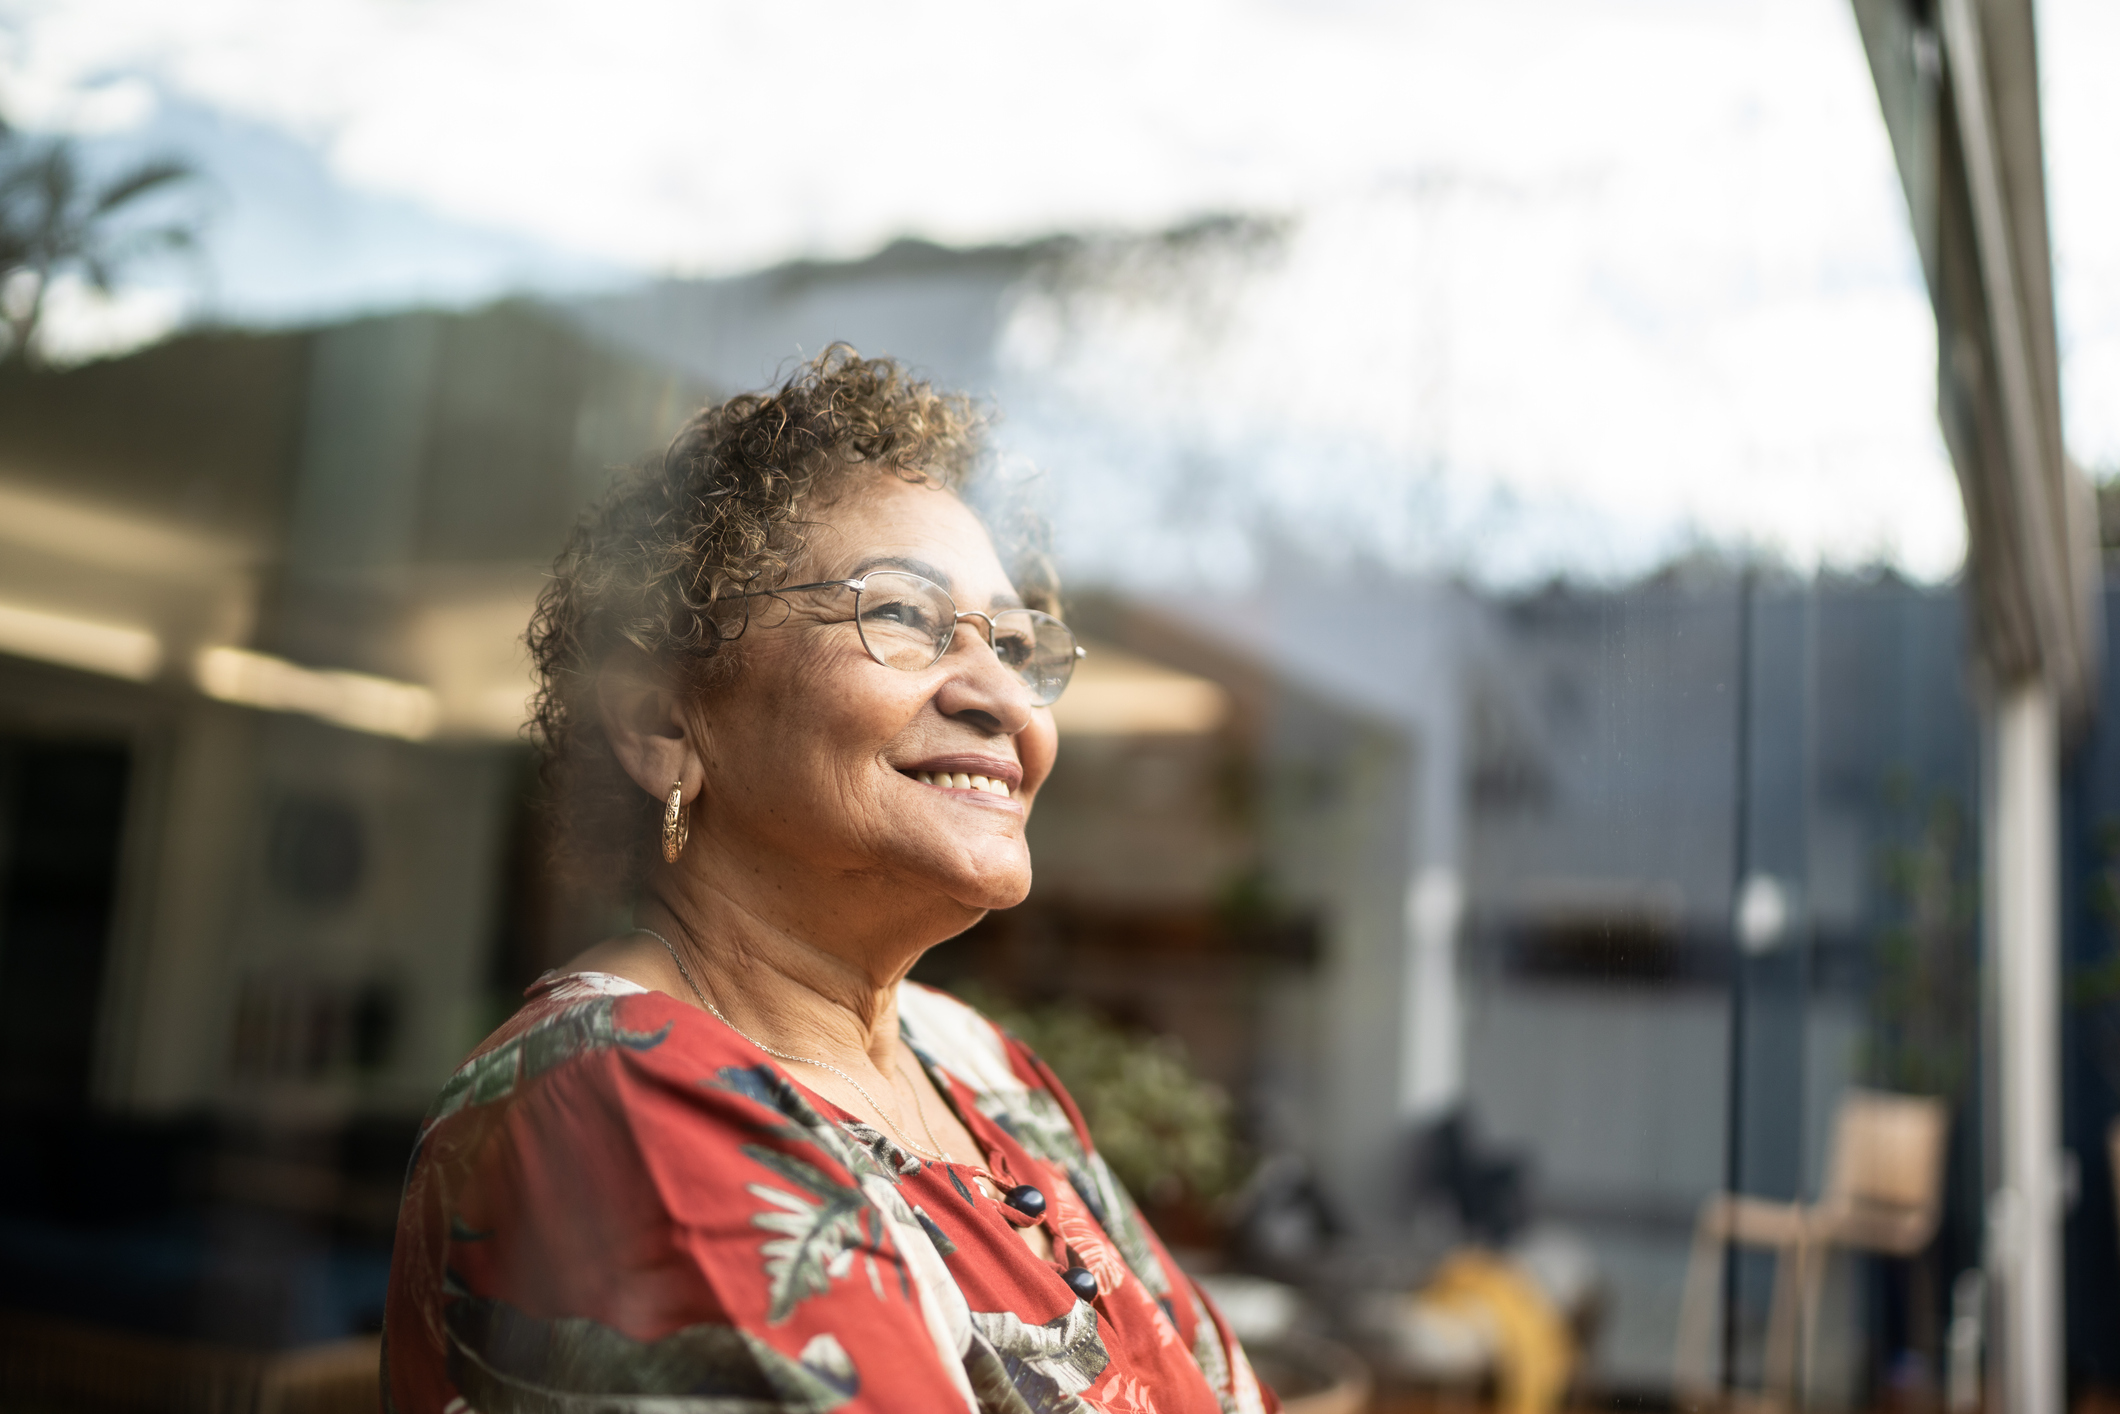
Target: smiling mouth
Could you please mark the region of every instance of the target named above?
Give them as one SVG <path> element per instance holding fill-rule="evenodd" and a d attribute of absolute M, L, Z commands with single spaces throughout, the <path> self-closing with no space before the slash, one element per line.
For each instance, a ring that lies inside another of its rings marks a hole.
<path fill-rule="evenodd" d="M 940 789 L 972 790 L 1006 799 L 1013 795 L 1006 781 L 977 774 L 920 771 L 903 773 L 921 784 Z"/>

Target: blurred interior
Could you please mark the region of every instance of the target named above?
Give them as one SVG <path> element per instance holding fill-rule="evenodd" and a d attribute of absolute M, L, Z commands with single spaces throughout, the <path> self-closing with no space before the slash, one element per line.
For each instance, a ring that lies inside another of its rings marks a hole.
<path fill-rule="evenodd" d="M 1266 572 L 1219 585 L 1076 578 L 1066 613 L 1091 652 L 1057 709 L 1063 752 L 1031 826 L 1038 877 L 1030 900 L 934 950 L 916 973 L 1083 1047 L 1116 1046 L 1109 1115 L 1222 1145 L 1191 1169 L 1145 1146 L 1133 1179 L 1157 1227 L 1211 1285 L 1295 1410 L 1494 1408 L 2033 1409 L 1996 1384 L 1993 1193 L 2005 1163 L 1990 866 L 1999 634 L 1982 584 L 2009 555 L 1978 529 L 1983 402 L 1945 377 L 1940 394 L 1975 527 L 1973 570 L 1942 579 L 1699 548 L 1637 573 L 1502 584 L 1273 541 Z M 868 257 L 457 309 L 409 308 L 274 328 L 199 327 L 91 362 L 0 365 L 0 1337 L 0 1394 L 23 1409 L 369 1408 L 399 1181 L 422 1113 L 441 1081 L 538 974 L 626 922 L 553 884 L 524 716 L 523 626 L 551 554 L 612 468 L 656 451 L 700 402 L 753 386 L 771 362 L 842 338 L 982 393 L 1008 386 L 1010 311 L 1084 276 L 1081 238 L 975 245 L 899 241 Z M 2074 1400 L 2120 1389 L 2120 1243 L 2107 1129 L 2120 1105 L 2120 703 L 2094 677 L 2116 655 L 2114 587 L 2091 587 L 2084 621 L 2090 677 L 2060 713 L 2055 1091 L 2064 1308 L 2050 1314 Z M 1944 100 L 1896 24 L 1936 33 L 1929 5 L 1856 4 L 1947 324 L 1953 212 L 1908 154 Z M 1128 1112 L 1127 1075 L 1175 1056 L 1172 1108 Z M 1240 226 L 1141 235 L 1143 246 L 1254 239 Z M 1051 469 L 1068 524 L 1099 516 Z M 2017 8 L 1976 6 L 2004 41 Z"/>

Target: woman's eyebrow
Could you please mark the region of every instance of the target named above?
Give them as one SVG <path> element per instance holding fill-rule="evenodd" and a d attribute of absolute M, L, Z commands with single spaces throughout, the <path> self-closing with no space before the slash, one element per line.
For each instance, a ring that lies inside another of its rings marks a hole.
<path fill-rule="evenodd" d="M 879 555 L 867 558 L 858 563 L 847 578 L 859 579 L 875 569 L 894 569 L 903 570 L 927 578 L 955 596 L 956 591 L 950 578 L 945 571 L 927 562 L 912 557 Z M 994 596 L 988 607 L 995 611 L 1025 607 L 1021 596 L 1012 592 Z"/>
<path fill-rule="evenodd" d="M 924 561 L 915 558 L 899 556 L 875 556 L 862 560 L 847 577 L 859 579 L 875 569 L 899 569 L 921 576 L 954 593 L 952 581 L 946 572 Z"/>

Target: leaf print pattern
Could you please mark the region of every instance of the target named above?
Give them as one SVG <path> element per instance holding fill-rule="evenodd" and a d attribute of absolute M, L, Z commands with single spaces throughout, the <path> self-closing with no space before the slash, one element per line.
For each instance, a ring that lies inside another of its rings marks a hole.
<path fill-rule="evenodd" d="M 726 1029 L 618 977 L 548 974 L 523 1010 L 453 1077 L 429 1118 L 408 1184 L 389 1314 L 386 1410 L 425 1414 L 830 1414 L 854 1402 L 968 1414 L 1263 1414 L 1267 1407 L 1239 1347 L 1163 1255 L 1040 1063 L 955 999 L 910 984 L 901 989 L 901 1034 L 971 1127 L 997 1177 L 1042 1188 L 1060 1261 L 1031 1258 L 991 1194 L 966 1187 L 974 1169 L 923 1162 L 881 1132 L 814 1097 Z M 1100 1280 L 1094 1304 L 1077 1301 L 1057 1278 L 1060 1265 L 1078 1260 Z M 1001 1310 L 972 1313 L 965 1292 Z M 623 1253 L 624 1274 L 600 1261 Z"/>
<path fill-rule="evenodd" d="M 873 1175 L 863 1178 L 862 1185 L 890 1232 L 934 1349 L 968 1411 L 979 1408 L 962 1359 L 974 1340 L 969 1309 L 939 1250 L 916 1224 L 917 1218 L 893 1184 L 880 1176 Z"/>
<path fill-rule="evenodd" d="M 603 995 L 560 1010 L 498 1046 L 465 1062 L 444 1086 L 422 1126 L 422 1139 L 444 1120 L 465 1107 L 489 1105 L 508 1098 L 517 1088 L 578 1055 L 620 1045 L 641 1052 L 660 1045 L 670 1033 L 668 1024 L 653 1032 L 633 1032 L 615 1025 L 616 998 Z"/>
<path fill-rule="evenodd" d="M 879 1235 L 889 1229 L 899 1258 L 898 1283 L 914 1298 L 938 1354 L 969 1411 L 977 1406 L 961 1362 L 969 1337 L 968 1310 L 933 1241 L 895 1189 L 900 1174 L 875 1152 L 823 1118 L 775 1069 L 759 1067 L 724 1067 L 707 1083 L 768 1106 L 796 1122 L 773 1131 L 808 1142 L 837 1159 L 856 1182 L 851 1190 L 801 1160 L 752 1145 L 744 1149 L 822 1201 L 814 1204 L 797 1195 L 755 1183 L 746 1187 L 780 1209 L 754 1215 L 753 1224 L 783 1235 L 764 1245 L 773 1301 L 768 1320 L 783 1320 L 803 1298 L 829 1289 L 830 1281 L 846 1274 L 853 1250 L 844 1233 L 850 1215 L 859 1223 L 856 1240 L 880 1252 L 881 1244 L 865 1236 L 871 1221 Z M 872 1257 L 865 1269 L 879 1299 L 886 1298 Z M 823 1212 L 826 1203 L 849 1208 L 834 1219 Z M 856 1213 L 861 1193 L 868 1198 L 868 1209 Z"/>
<path fill-rule="evenodd" d="M 777 1111 L 787 1118 L 806 1127 L 822 1123 L 822 1119 L 787 1079 L 771 1066 L 761 1064 L 753 1066 L 725 1066 L 716 1071 L 713 1078 L 705 1083 L 741 1096 L 763 1106 Z"/>
<path fill-rule="evenodd" d="M 1264 1414 L 1264 1404 L 1256 1378 L 1241 1347 L 1233 1344 L 1225 1348 L 1224 1333 L 1196 1289 L 1188 1286 L 1186 1294 L 1191 1302 L 1196 1322 L 1193 1356 L 1208 1378 L 1225 1414 Z"/>
<path fill-rule="evenodd" d="M 1138 1380 L 1130 1376 L 1121 1375 L 1114 1378 L 1092 1403 L 1104 1414 L 1157 1414 L 1157 1407 L 1151 1391 Z"/>
<path fill-rule="evenodd" d="M 1095 1309 L 1078 1301 L 1073 1308 L 1043 1325 L 1029 1325 L 1011 1312 L 971 1313 L 975 1338 L 965 1360 L 983 1409 L 1010 1414 L 1081 1414 L 1094 1408 L 1080 1397 L 1108 1367 L 1109 1355 L 1098 1332 Z"/>
<path fill-rule="evenodd" d="M 800 1302 L 828 1290 L 832 1279 L 846 1274 L 856 1250 L 872 1246 L 869 1206 L 858 1186 L 839 1183 L 813 1164 L 761 1146 L 746 1145 L 741 1152 L 805 1191 L 808 1197 L 756 1182 L 745 1185 L 751 1193 L 774 1206 L 751 1217 L 753 1226 L 782 1235 L 761 1245 L 770 1282 L 769 1323 L 785 1322 Z"/>
<path fill-rule="evenodd" d="M 933 1218 L 928 1215 L 924 1209 L 916 1205 L 913 1209 L 914 1215 L 940 1255 L 946 1257 L 954 1254 L 957 1250 L 956 1245 Z"/>
<path fill-rule="evenodd" d="M 1193 1355 L 1206 1374 L 1211 1385 L 1217 1392 L 1224 1414 L 1239 1414 L 1239 1408 L 1233 1391 L 1230 1370 L 1215 1326 L 1197 1293 L 1188 1292 L 1195 1319 L 1195 1337 Z"/>
<path fill-rule="evenodd" d="M 880 1171 L 888 1174 L 909 1175 L 918 1173 L 922 1167 L 922 1161 L 906 1152 L 879 1130 L 865 1123 L 851 1119 L 840 1121 L 839 1127 L 875 1160 Z"/>
<path fill-rule="evenodd" d="M 896 1168 L 864 1142 L 849 1142 L 848 1134 L 821 1116 L 785 1077 L 767 1065 L 747 1067 L 724 1067 L 702 1084 L 737 1095 L 775 1111 L 791 1122 L 779 1125 L 760 1125 L 762 1132 L 814 1146 L 858 1180 L 871 1172 L 890 1176 L 897 1172 L 916 1172 L 917 1161 L 911 1169 Z"/>
<path fill-rule="evenodd" d="M 1119 1289 L 1092 1261 L 1114 1249 L 1154 1302 L 1154 1339 L 1159 1349 L 1181 1343 L 1173 1300 L 1186 1304 L 1193 1331 L 1190 1353 L 1224 1414 L 1262 1414 L 1267 1405 L 1240 1346 L 1209 1312 L 1197 1289 L 1188 1281 L 1173 1282 L 1148 1237 L 1137 1207 L 1099 1153 L 1084 1145 L 1059 1098 L 1048 1089 L 1028 1083 L 1016 1071 L 996 1026 L 947 994 L 908 986 L 901 989 L 901 1027 L 925 1066 L 960 1078 L 972 1094 L 975 1107 L 1033 1154 L 1061 1171 L 1107 1243 L 1075 1228 L 1075 1218 L 1064 1211 L 1055 1216 L 1064 1238 L 1081 1252 L 1107 1294 Z"/>
<path fill-rule="evenodd" d="M 1085 1151 L 1063 1108 L 1051 1094 L 1026 1088 L 1011 1096 L 982 1096 L 978 1107 L 1028 1150 L 1064 1172 L 1097 1224 L 1105 1231 L 1131 1271 L 1155 1297 L 1168 1297 L 1171 1287 L 1160 1264 L 1142 1234 L 1139 1211 L 1100 1155 Z"/>
<path fill-rule="evenodd" d="M 578 1317 L 537 1319 L 500 1300 L 468 1298 L 453 1303 L 446 1316 L 452 1374 L 459 1389 L 480 1414 L 601 1414 L 624 1407 L 644 1408 L 682 1396 L 687 1414 L 824 1414 L 847 1403 L 860 1389 L 860 1377 L 842 1345 L 831 1335 L 816 1336 L 793 1358 L 748 1332 L 723 1324 L 693 1324 L 656 1341 L 635 1341 L 610 1326 Z"/>
<path fill-rule="evenodd" d="M 1034 1155 L 1063 1170 L 1134 1275 L 1155 1298 L 1169 1297 L 1172 1285 L 1142 1231 L 1139 1211 L 1100 1155 L 1086 1151 L 1063 1106 L 1053 1094 L 1026 1084 L 1011 1068 L 997 1027 L 953 997 L 923 988 L 903 987 L 900 995 L 901 1031 L 924 1065 L 962 1077 L 975 1096 L 976 1108 Z"/>
<path fill-rule="evenodd" d="M 1078 1262 L 1096 1278 L 1100 1292 L 1109 1295 L 1118 1292 L 1128 1280 L 1128 1267 L 1120 1258 L 1100 1227 L 1091 1220 L 1072 1183 L 1062 1183 L 1053 1195 L 1052 1226 Z"/>

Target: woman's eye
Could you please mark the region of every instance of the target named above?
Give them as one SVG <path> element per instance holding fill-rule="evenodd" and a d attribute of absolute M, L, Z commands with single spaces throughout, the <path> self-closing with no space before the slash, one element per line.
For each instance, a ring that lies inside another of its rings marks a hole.
<path fill-rule="evenodd" d="M 928 631 L 932 628 L 931 616 L 919 605 L 904 601 L 893 601 L 870 606 L 863 612 L 863 622 L 918 631 Z"/>

